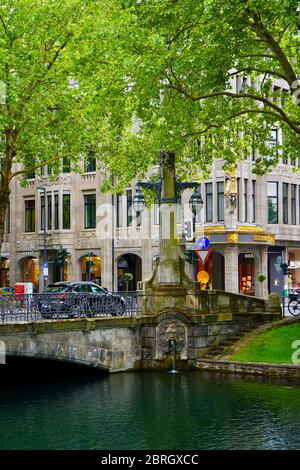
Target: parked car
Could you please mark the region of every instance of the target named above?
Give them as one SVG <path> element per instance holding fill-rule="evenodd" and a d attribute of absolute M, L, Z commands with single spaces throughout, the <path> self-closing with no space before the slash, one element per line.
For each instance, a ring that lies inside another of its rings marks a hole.
<path fill-rule="evenodd" d="M 40 296 L 36 296 L 35 300 L 39 313 L 45 318 L 52 318 L 57 316 L 71 318 L 82 316 L 92 317 L 99 315 L 111 315 L 115 316 L 124 314 L 126 309 L 126 304 L 125 300 L 122 296 L 114 294 L 92 282 L 56 282 L 48 286 Z"/>

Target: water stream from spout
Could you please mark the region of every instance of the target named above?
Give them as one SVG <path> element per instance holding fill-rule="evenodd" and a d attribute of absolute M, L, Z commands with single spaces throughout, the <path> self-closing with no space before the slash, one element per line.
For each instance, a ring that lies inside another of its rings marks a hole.
<path fill-rule="evenodd" d="M 176 368 L 176 342 L 173 338 L 171 341 L 170 339 L 170 347 L 172 362 L 172 368 L 173 369 L 169 370 L 169 373 L 175 374 L 179 372 L 178 371 Z"/>

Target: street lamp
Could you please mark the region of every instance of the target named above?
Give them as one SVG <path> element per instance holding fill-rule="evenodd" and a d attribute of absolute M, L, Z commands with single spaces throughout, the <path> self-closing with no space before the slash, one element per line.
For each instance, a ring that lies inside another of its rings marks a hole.
<path fill-rule="evenodd" d="M 200 210 L 203 205 L 203 201 L 201 195 L 200 189 L 200 185 L 195 188 L 193 193 L 189 201 L 189 206 L 193 214 L 193 234 L 195 234 L 196 216 L 196 215 Z"/>
<path fill-rule="evenodd" d="M 46 191 L 47 191 L 46 187 L 42 186 L 39 186 L 36 188 L 44 192 L 44 207 L 43 226 L 43 230 L 44 238 L 43 236 L 44 247 L 43 266 L 43 278 L 44 290 L 46 287 L 46 279 L 48 274 L 47 271 L 48 268 L 47 263 L 47 259 L 46 240 Z"/>
<path fill-rule="evenodd" d="M 141 191 L 140 186 L 137 186 L 135 196 L 133 200 L 133 205 L 136 212 L 143 212 L 144 208 L 145 210 L 146 203 L 143 195 Z"/>

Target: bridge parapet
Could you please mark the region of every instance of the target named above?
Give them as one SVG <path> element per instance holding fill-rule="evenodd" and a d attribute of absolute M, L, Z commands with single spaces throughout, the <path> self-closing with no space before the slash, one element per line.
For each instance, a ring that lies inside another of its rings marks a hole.
<path fill-rule="evenodd" d="M 270 302 L 260 298 L 215 290 L 208 290 L 202 291 L 194 289 L 190 289 L 183 286 L 161 286 L 155 289 L 146 290 L 139 300 L 142 304 L 141 310 L 147 315 L 158 313 L 167 308 L 175 308 L 186 312 L 190 315 L 241 314 L 267 314 L 269 313 L 280 314 L 280 302 L 273 299 L 272 308 Z"/>

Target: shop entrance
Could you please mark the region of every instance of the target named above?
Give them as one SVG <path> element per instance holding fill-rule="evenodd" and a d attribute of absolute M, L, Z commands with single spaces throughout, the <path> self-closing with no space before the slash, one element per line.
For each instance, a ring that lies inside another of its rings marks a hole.
<path fill-rule="evenodd" d="M 240 253 L 238 258 L 239 270 L 239 293 L 247 295 L 255 295 L 255 256 L 251 253 Z"/>
<path fill-rule="evenodd" d="M 82 281 L 90 281 L 94 282 L 99 285 L 101 285 L 101 258 L 95 254 L 91 252 L 84 256 L 80 259 L 81 269 L 81 273 Z"/>
<path fill-rule="evenodd" d="M 142 278 L 142 259 L 137 255 L 128 253 L 121 256 L 118 261 L 118 291 L 133 290 L 134 292 L 137 288 L 137 284 Z M 132 275 L 127 277 L 127 274 Z"/>
<path fill-rule="evenodd" d="M 40 271 L 39 262 L 38 258 L 32 257 L 26 257 L 21 260 L 20 261 L 22 273 L 22 282 L 28 282 L 32 283 L 34 292 L 38 292 L 39 284 L 39 279 Z"/>
<path fill-rule="evenodd" d="M 9 259 L 5 258 L 0 258 L 0 287 L 4 288 L 9 287 Z"/>

